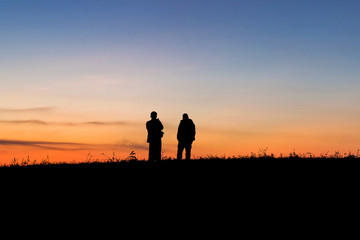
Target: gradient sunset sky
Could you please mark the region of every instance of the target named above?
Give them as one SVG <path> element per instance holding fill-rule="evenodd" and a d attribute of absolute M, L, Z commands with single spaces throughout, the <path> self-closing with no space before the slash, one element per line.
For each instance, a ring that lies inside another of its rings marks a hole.
<path fill-rule="evenodd" d="M 147 148 L 145 123 L 154 109 L 165 126 L 163 144 L 164 155 L 174 157 L 176 153 L 176 130 L 183 113 L 187 112 L 197 126 L 197 135 L 193 151 L 194 156 L 216 155 L 220 156 L 245 155 L 263 148 L 276 154 L 294 151 L 318 154 L 329 151 L 356 152 L 360 147 L 360 1 L 356 0 L 0 0 L 0 163 L 9 162 L 13 157 L 21 158 L 44 159 L 48 154 L 51 161 L 83 161 L 90 152 L 94 158 L 103 158 L 103 153 L 125 158 L 133 149 L 139 158 L 147 158 Z"/>

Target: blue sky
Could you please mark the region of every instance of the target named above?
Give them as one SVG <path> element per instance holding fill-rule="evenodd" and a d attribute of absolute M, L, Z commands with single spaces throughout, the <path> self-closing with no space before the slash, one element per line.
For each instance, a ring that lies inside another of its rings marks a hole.
<path fill-rule="evenodd" d="M 357 60 L 359 52 L 354 49 L 359 44 L 359 16 L 360 4 L 356 1 L 333 1 L 329 0 L 307 1 L 244 1 L 238 0 L 208 1 L 121 1 L 67 0 L 55 1 L 21 1 L 0 1 L 0 24 L 2 35 L 1 42 L 4 50 L 22 52 L 26 57 L 27 52 L 47 55 L 95 50 L 109 52 L 113 49 L 133 46 L 148 49 L 169 51 L 169 55 L 184 51 L 188 55 L 199 53 L 209 53 L 203 57 L 213 57 L 212 53 L 223 53 L 227 59 L 239 59 L 242 53 L 246 56 L 261 62 L 272 60 L 283 61 L 285 57 L 294 61 L 300 57 L 299 62 L 308 56 L 326 55 L 323 57 L 342 57 L 348 60 Z M 279 59 L 273 59 L 278 54 Z"/>
<path fill-rule="evenodd" d="M 323 83 L 336 81 L 331 76 L 340 75 L 350 82 L 358 72 L 360 23 L 358 15 L 360 4 L 356 1 L 236 1 L 232 0 L 216 1 L 76 1 L 18 1 L 1 1 L 0 10 L 1 51 L 3 56 L 1 63 L 14 68 L 24 65 L 49 63 L 53 61 L 55 67 L 58 59 L 88 58 L 101 56 L 106 59 L 92 64 L 100 71 L 112 72 L 119 68 L 118 63 L 125 59 L 127 65 L 157 67 L 170 67 L 182 65 L 191 65 L 197 67 L 205 79 L 213 73 L 222 77 L 226 74 L 258 77 L 294 74 L 298 79 L 302 73 L 310 73 L 315 76 L 307 81 Z"/>

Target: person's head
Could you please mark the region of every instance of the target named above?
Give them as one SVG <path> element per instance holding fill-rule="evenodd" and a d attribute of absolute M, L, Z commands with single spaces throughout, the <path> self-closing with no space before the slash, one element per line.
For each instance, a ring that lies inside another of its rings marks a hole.
<path fill-rule="evenodd" d="M 157 113 L 154 111 L 150 113 L 152 114 L 150 115 L 151 119 L 156 119 L 157 117 Z"/>
<path fill-rule="evenodd" d="M 184 113 L 183 116 L 183 120 L 188 120 L 189 118 L 188 114 L 186 113 Z"/>

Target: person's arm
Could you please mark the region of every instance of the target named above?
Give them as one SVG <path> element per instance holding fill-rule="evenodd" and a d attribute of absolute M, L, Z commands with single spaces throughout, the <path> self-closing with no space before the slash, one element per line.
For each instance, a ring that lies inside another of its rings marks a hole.
<path fill-rule="evenodd" d="M 159 119 L 159 124 L 160 130 L 163 130 L 164 128 L 160 120 Z"/>
<path fill-rule="evenodd" d="M 182 126 L 181 121 L 178 127 L 177 138 L 178 141 L 180 141 L 181 135 L 180 137 L 181 133 L 181 128 Z"/>

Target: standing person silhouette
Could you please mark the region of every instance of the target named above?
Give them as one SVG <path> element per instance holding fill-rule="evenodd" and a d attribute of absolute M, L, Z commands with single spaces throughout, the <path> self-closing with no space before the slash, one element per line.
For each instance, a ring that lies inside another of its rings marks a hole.
<path fill-rule="evenodd" d="M 185 148 L 186 151 L 186 160 L 190 160 L 192 144 L 195 139 L 196 129 L 195 130 L 195 125 L 191 119 L 189 119 L 189 117 L 187 113 L 183 113 L 183 118 L 180 122 L 178 129 L 177 137 L 178 141 L 178 146 L 177 159 L 180 160 L 182 159 L 182 155 Z"/>
<path fill-rule="evenodd" d="M 150 114 L 151 120 L 146 123 L 146 128 L 148 132 L 147 142 L 149 143 L 149 161 L 161 160 L 161 147 L 162 143 L 161 139 L 163 136 L 163 126 L 161 122 L 157 117 L 157 113 L 154 111 Z"/>

